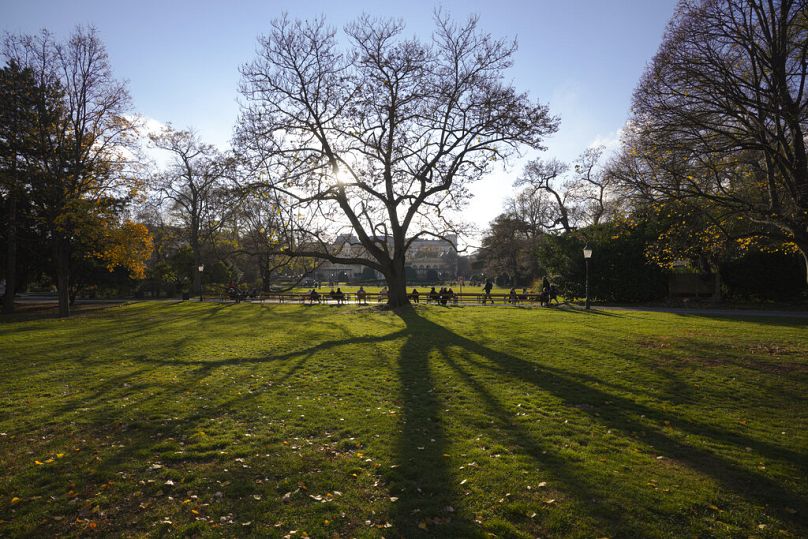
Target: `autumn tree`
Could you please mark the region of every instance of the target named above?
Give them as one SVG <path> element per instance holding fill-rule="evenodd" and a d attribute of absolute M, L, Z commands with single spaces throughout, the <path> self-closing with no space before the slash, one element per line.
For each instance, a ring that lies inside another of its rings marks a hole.
<path fill-rule="evenodd" d="M 658 51 L 634 94 L 633 117 L 627 130 L 624 151 L 611 168 L 611 175 L 641 196 L 662 203 L 674 202 L 689 211 L 701 211 L 705 220 L 731 237 L 767 236 L 772 242 L 796 244 L 808 264 L 808 160 L 806 146 L 808 119 L 808 4 L 803 0 L 687 0 L 680 3 Z"/>
<path fill-rule="evenodd" d="M 503 78 L 513 59 L 516 44 L 493 38 L 479 29 L 476 16 L 458 24 L 438 12 L 431 41 L 404 37 L 404 23 L 363 16 L 345 28 L 348 47 L 343 52 L 338 45 L 335 31 L 321 19 L 304 22 L 283 17 L 273 22 L 270 33 L 259 38 L 258 57 L 241 69 L 244 104 L 237 139 L 238 147 L 282 194 L 302 217 L 294 224 L 289 251 L 338 263 L 361 264 L 384 274 L 390 291 L 389 306 L 407 305 L 405 265 L 407 247 L 419 237 L 444 237 L 457 227 L 450 214 L 468 199 L 468 186 L 522 147 L 539 148 L 543 138 L 558 128 L 545 106 L 532 101 Z"/>
<path fill-rule="evenodd" d="M 4 57 L 31 72 L 38 89 L 34 92 L 36 115 L 28 127 L 33 130 L 36 144 L 20 157 L 26 162 L 26 172 L 31 183 L 30 192 L 39 216 L 47 228 L 58 293 L 60 316 L 69 315 L 70 306 L 71 258 L 79 236 L 90 228 L 88 224 L 93 216 L 101 217 L 133 195 L 136 179 L 131 173 L 131 148 L 136 132 L 135 125 L 126 115 L 131 104 L 126 85 L 114 78 L 106 51 L 94 29 L 78 27 L 65 43 L 58 42 L 46 31 L 33 35 L 7 35 L 4 42 Z"/>

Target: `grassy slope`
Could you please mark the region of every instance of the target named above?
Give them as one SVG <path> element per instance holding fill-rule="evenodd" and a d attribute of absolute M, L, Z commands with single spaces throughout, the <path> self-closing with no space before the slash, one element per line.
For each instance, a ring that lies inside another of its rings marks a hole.
<path fill-rule="evenodd" d="M 742 321 L 634 312 L 594 314 L 546 309 L 498 308 L 423 308 L 405 317 L 364 307 L 220 305 L 185 302 L 122 306 L 74 318 L 4 323 L 0 333 L 0 535 L 177 534 L 284 536 L 401 536 L 569 536 L 573 537 L 808 536 L 808 405 L 808 342 L 805 321 Z"/>

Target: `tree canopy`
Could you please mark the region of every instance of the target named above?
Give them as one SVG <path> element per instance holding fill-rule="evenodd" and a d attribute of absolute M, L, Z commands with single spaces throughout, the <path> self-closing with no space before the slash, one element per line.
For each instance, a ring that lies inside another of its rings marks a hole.
<path fill-rule="evenodd" d="M 796 245 L 808 262 L 808 158 L 806 152 L 808 120 L 808 6 L 804 0 L 689 0 L 681 2 L 657 53 L 634 94 L 633 117 L 627 130 L 624 153 L 613 165 L 611 175 L 645 198 L 659 202 L 674 201 L 701 212 L 714 228 L 732 240 L 763 236 L 775 242 Z"/>
<path fill-rule="evenodd" d="M 294 245 L 287 246 L 297 253 L 343 263 L 359 263 L 383 273 L 390 287 L 390 305 L 406 305 L 405 256 L 409 243 L 422 236 L 442 237 L 458 228 L 448 211 L 462 207 L 468 196 L 468 186 L 522 147 L 541 148 L 542 138 L 556 130 L 558 123 L 545 106 L 534 102 L 503 79 L 515 51 L 515 43 L 495 39 L 479 30 L 476 16 L 460 24 L 437 12 L 432 41 L 404 38 L 404 23 L 362 16 L 344 29 L 350 45 L 344 52 L 338 46 L 335 30 L 328 27 L 323 19 L 303 22 L 283 17 L 273 22 L 269 35 L 260 36 L 258 57 L 242 67 L 244 106 L 238 132 L 238 146 L 268 182 L 288 199 L 294 222 Z M 361 250 L 346 250 L 336 239 L 359 243 Z"/>

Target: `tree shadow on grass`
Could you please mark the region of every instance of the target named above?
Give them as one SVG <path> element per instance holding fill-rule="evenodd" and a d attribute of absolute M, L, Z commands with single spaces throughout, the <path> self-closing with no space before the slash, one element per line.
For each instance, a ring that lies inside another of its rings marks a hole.
<path fill-rule="evenodd" d="M 434 395 L 434 385 L 429 374 L 429 361 L 433 352 L 437 353 L 484 402 L 489 413 L 499 421 L 513 448 L 536 460 L 552 466 L 558 478 L 582 504 L 588 504 L 597 489 L 577 472 L 574 465 L 550 451 L 510 419 L 512 415 L 479 379 L 455 360 L 448 350 L 458 349 L 468 366 L 493 372 L 517 382 L 524 382 L 559 399 L 565 406 L 583 409 L 593 422 L 615 430 L 649 448 L 650 452 L 672 459 L 719 484 L 724 490 L 753 504 L 765 506 L 767 511 L 804 533 L 808 532 L 808 528 L 802 518 L 808 509 L 804 492 L 795 492 L 772 478 L 744 467 L 708 449 L 686 443 L 665 431 L 663 425 L 667 420 L 687 432 L 712 439 L 718 445 L 752 446 L 767 458 L 784 460 L 804 472 L 808 455 L 794 452 L 771 443 L 761 442 L 736 433 L 656 410 L 652 407 L 592 387 L 562 371 L 542 366 L 489 348 L 422 317 L 411 309 L 400 312 L 410 334 L 401 354 L 401 373 L 406 422 L 399 444 L 399 461 L 405 476 L 424 482 L 434 479 L 438 492 L 422 493 L 406 507 L 401 506 L 395 516 L 398 530 L 408 535 L 412 525 L 412 516 L 406 513 L 407 508 L 420 504 L 435 508 L 456 498 L 451 476 L 445 466 L 439 448 L 425 454 L 420 441 L 426 431 L 437 440 L 437 448 L 447 445 L 445 433 L 435 419 L 440 407 Z M 659 522 L 638 527 L 623 518 L 625 509 L 620 504 L 607 503 L 600 507 L 589 509 L 590 514 L 616 535 L 643 536 L 658 528 Z M 656 420 L 657 428 L 640 417 Z"/>
<path fill-rule="evenodd" d="M 481 537 L 481 530 L 461 515 L 453 515 L 457 502 L 456 480 L 449 471 L 446 452 L 449 442 L 440 418 L 442 406 L 430 369 L 430 355 L 434 348 L 432 339 L 435 335 L 421 331 L 417 324 L 420 318 L 410 310 L 398 313 L 407 325 L 405 332 L 406 340 L 400 352 L 398 368 L 402 406 L 401 430 L 394 449 L 396 468 L 390 472 L 391 493 L 400 499 L 392 506 L 391 515 L 395 533 L 400 537 L 434 536 L 451 537 Z"/>

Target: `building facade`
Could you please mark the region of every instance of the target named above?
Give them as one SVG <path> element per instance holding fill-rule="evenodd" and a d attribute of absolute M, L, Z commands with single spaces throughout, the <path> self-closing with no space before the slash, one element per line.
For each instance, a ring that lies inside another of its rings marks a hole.
<path fill-rule="evenodd" d="M 406 266 L 410 275 L 415 277 L 419 280 L 436 279 L 452 279 L 457 275 L 458 263 L 458 258 L 456 250 L 457 236 L 453 234 L 448 236 L 444 239 L 417 239 L 412 242 L 406 253 Z M 343 281 L 376 280 L 384 278 L 380 273 L 361 265 L 355 264 L 340 264 L 324 261 L 313 273 L 313 278 L 320 281 Z M 341 236 L 333 245 L 334 251 L 339 250 L 340 256 L 368 256 L 356 237 Z"/>

